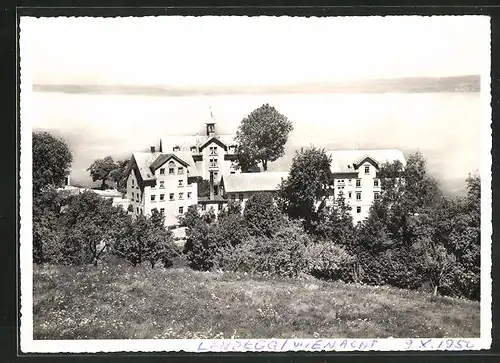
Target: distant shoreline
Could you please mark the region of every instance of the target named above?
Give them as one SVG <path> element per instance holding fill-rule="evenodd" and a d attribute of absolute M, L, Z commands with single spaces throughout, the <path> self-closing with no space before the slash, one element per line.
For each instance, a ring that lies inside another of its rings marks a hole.
<path fill-rule="evenodd" d="M 33 84 L 33 92 L 47 92 L 77 94 L 100 94 L 133 95 L 168 96 L 172 97 L 195 96 L 249 95 L 268 94 L 372 94 L 395 93 L 425 93 L 452 92 L 471 93 L 480 91 L 480 75 L 468 75 L 466 76 L 442 77 L 420 77 L 389 79 L 377 79 L 361 81 L 341 82 L 301 83 L 286 85 L 240 86 L 196 86 L 188 87 L 168 86 L 106 85 L 54 84 Z"/>

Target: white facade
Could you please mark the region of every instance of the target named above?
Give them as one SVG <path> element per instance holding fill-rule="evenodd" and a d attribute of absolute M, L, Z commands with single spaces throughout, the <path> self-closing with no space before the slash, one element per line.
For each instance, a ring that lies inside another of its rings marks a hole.
<path fill-rule="evenodd" d="M 131 202 L 133 216 L 141 215 L 151 215 L 153 209 L 156 209 L 165 215 L 165 225 L 174 225 L 178 223 L 178 218 L 184 214 L 189 206 L 197 203 L 197 183 L 188 183 L 188 169 L 186 164 L 174 158 L 170 158 L 162 165 L 152 172 L 150 181 L 146 183 L 139 181 L 135 172 L 130 172 L 127 181 L 127 197 Z"/>
<path fill-rule="evenodd" d="M 351 211 L 354 223 L 358 223 L 368 216 L 369 209 L 374 200 L 380 196 L 381 189 L 379 180 L 377 177 L 377 170 L 375 166 L 368 162 L 361 165 L 356 176 L 356 177 L 337 175 L 334 180 L 334 184 L 332 189 L 333 193 L 328 197 L 332 201 L 336 201 L 342 192 L 346 203 L 351 206 Z"/>
<path fill-rule="evenodd" d="M 406 161 L 402 152 L 394 149 L 386 150 L 378 150 L 339 150 L 326 152 L 332 158 L 331 169 L 334 176 L 334 182 L 330 189 L 332 191 L 329 198 L 332 203 L 339 197 L 340 193 L 342 193 L 347 204 L 351 206 L 351 213 L 355 224 L 362 221 L 368 217 L 370 207 L 375 200 L 381 196 L 381 182 L 378 178 L 378 172 L 382 164 L 398 161 L 405 165 Z"/>

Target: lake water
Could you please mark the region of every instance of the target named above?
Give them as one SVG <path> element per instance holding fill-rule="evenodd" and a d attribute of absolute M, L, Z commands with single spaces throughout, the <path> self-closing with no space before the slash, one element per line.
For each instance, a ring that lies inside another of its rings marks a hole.
<path fill-rule="evenodd" d="M 234 133 L 241 119 L 265 102 L 271 104 L 293 121 L 294 129 L 289 138 L 286 155 L 277 162 L 270 164 L 270 170 L 287 170 L 293 157 L 294 151 L 301 146 L 315 145 L 327 148 L 399 148 L 406 152 L 412 152 L 419 149 L 427 159 L 429 171 L 436 176 L 447 190 L 453 192 L 462 189 L 468 173 L 480 168 L 481 101 L 479 93 L 304 94 L 209 96 L 172 97 L 129 95 L 80 94 L 34 92 L 32 96 L 34 129 L 43 129 L 58 133 L 65 137 L 72 149 L 74 156 L 72 178 L 75 183 L 88 184 L 90 179 L 86 170 L 94 159 L 110 155 L 117 158 L 129 157 L 132 152 L 144 150 L 159 142 L 161 135 L 191 134 L 204 131 L 204 122 L 209 119 L 209 105 L 212 109 L 220 133 Z"/>

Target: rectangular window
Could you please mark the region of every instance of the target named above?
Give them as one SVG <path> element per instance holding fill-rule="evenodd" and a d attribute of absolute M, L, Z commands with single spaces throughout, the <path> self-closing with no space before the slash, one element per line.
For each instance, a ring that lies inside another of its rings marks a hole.
<path fill-rule="evenodd" d="M 352 197 L 352 192 L 348 192 L 348 198 L 351 199 Z"/>
<path fill-rule="evenodd" d="M 159 187 L 163 189 L 165 186 L 164 185 L 164 181 L 160 181 L 160 186 Z"/>
<path fill-rule="evenodd" d="M 239 196 L 239 201 L 242 202 L 244 198 L 244 194 L 240 193 Z"/>
<path fill-rule="evenodd" d="M 183 180 L 179 180 L 178 182 L 178 186 L 183 186 Z"/>
<path fill-rule="evenodd" d="M 219 192 L 218 187 L 219 186 L 215 186 L 213 187 L 214 189 L 214 195 L 218 195 L 218 190 Z"/>
<path fill-rule="evenodd" d="M 183 198 L 183 193 L 179 193 L 179 199 L 182 200 Z"/>
<path fill-rule="evenodd" d="M 165 195 L 164 194 L 160 194 L 160 201 L 164 201 L 164 197 Z"/>
<path fill-rule="evenodd" d="M 213 158 L 215 159 L 210 159 L 210 167 L 217 167 L 217 159 Z"/>
<path fill-rule="evenodd" d="M 133 201 L 134 199 L 134 192 L 131 193 L 132 199 Z"/>
<path fill-rule="evenodd" d="M 179 209 L 179 214 L 183 214 L 184 208 L 185 207 L 180 206 L 182 207 L 179 207 L 178 211 Z"/>
<path fill-rule="evenodd" d="M 165 208 L 161 208 L 160 211 L 160 212 L 163 216 L 165 213 Z"/>
<path fill-rule="evenodd" d="M 356 200 L 359 200 L 357 201 L 361 200 L 361 192 L 357 192 L 356 195 Z"/>
<path fill-rule="evenodd" d="M 139 214 L 139 208 L 137 208 L 137 214 Z"/>
<path fill-rule="evenodd" d="M 131 185 L 134 186 L 134 179 L 131 179 Z"/>
<path fill-rule="evenodd" d="M 370 173 L 370 169 L 369 166 L 365 166 L 364 168 L 365 172 L 365 174 L 369 174 Z"/>
<path fill-rule="evenodd" d="M 178 174 L 183 174 L 184 168 L 182 167 L 178 167 Z"/>
<path fill-rule="evenodd" d="M 160 175 L 164 175 L 165 173 L 165 168 L 161 168 L 160 171 Z"/>
<path fill-rule="evenodd" d="M 155 195 L 153 195 L 155 194 L 151 195 L 151 201 L 154 202 L 155 200 Z"/>
<path fill-rule="evenodd" d="M 206 204 L 202 204 L 201 209 L 204 211 L 206 211 Z"/>
<path fill-rule="evenodd" d="M 210 155 L 217 155 L 217 147 L 211 147 L 209 148 L 210 150 Z"/>
<path fill-rule="evenodd" d="M 356 211 L 357 209 L 357 213 L 361 213 L 361 207 L 359 206 L 357 206 Z"/>
<path fill-rule="evenodd" d="M 169 168 L 169 175 L 174 175 L 174 168 Z"/>
<path fill-rule="evenodd" d="M 192 197 L 192 192 L 188 192 L 187 195 L 187 199 L 191 199 Z"/>
<path fill-rule="evenodd" d="M 174 199 L 174 193 L 170 193 L 169 196 L 169 200 L 173 201 Z"/>
<path fill-rule="evenodd" d="M 361 187 L 361 179 L 356 179 L 356 187 Z"/>
<path fill-rule="evenodd" d="M 378 187 L 379 185 L 379 180 L 378 179 L 374 179 L 374 187 Z"/>
<path fill-rule="evenodd" d="M 378 200 L 380 198 L 380 194 L 377 192 L 375 192 L 374 195 L 374 200 Z"/>

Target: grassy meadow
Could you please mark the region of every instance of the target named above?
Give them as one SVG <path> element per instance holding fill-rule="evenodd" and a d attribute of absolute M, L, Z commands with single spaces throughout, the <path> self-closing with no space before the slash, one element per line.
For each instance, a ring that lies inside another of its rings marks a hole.
<path fill-rule="evenodd" d="M 433 296 L 427 293 L 386 287 L 372 287 L 323 281 L 305 276 L 300 279 L 258 277 L 234 273 L 199 272 L 180 266 L 168 270 L 161 267 L 153 269 L 147 266 L 133 267 L 123 264 L 111 263 L 99 267 L 85 266 L 78 267 L 70 266 L 34 265 L 34 339 L 103 339 L 250 338 L 341 338 L 479 337 L 480 303 L 465 300 Z"/>

